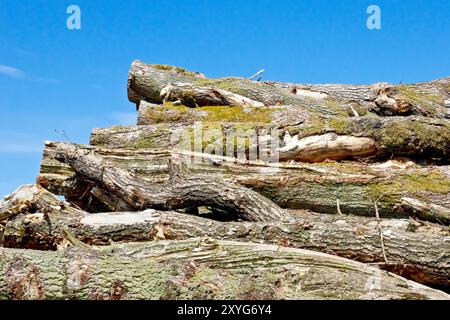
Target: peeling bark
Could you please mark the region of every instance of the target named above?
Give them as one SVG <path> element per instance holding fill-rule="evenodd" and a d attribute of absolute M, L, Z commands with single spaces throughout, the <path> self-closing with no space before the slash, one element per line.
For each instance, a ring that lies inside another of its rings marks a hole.
<path fill-rule="evenodd" d="M 408 213 L 413 214 L 424 220 L 431 220 L 446 225 L 450 225 L 450 208 L 448 208 L 421 200 L 405 197 L 401 198 L 401 208 Z"/>
<path fill-rule="evenodd" d="M 24 185 L 11 194 L 0 201 L 0 221 L 8 219 L 22 213 L 26 213 L 43 212 L 43 213 L 58 212 L 62 210 L 68 210 L 67 213 L 70 214 L 74 212 L 69 204 L 56 198 L 49 192 L 45 191 L 42 187 L 34 185 Z"/>
<path fill-rule="evenodd" d="M 161 90 L 171 82 L 187 82 L 205 78 L 201 74 L 188 71 L 184 69 L 165 65 L 147 65 L 137 60 L 132 63 L 128 77 L 127 88 L 128 97 L 130 101 L 136 103 L 137 107 L 142 99 L 152 102 L 158 102 L 162 101 L 160 94 Z"/>
<path fill-rule="evenodd" d="M 129 100 L 135 103 L 138 110 L 138 126 L 95 129 L 91 137 L 92 147 L 58 143 L 46 143 L 37 186 L 24 186 L 0 202 L 0 245 L 19 249 L 0 248 L 0 298 L 21 299 L 325 299 L 450 299 L 447 294 L 404 279 L 398 275 L 444 290 L 449 290 L 450 256 L 449 229 L 445 225 L 450 224 L 450 108 L 450 78 L 409 85 L 376 84 L 372 85 L 309 85 L 255 81 L 239 78 L 208 79 L 202 74 L 166 65 L 148 65 L 135 60 L 130 69 L 127 86 Z M 279 206 L 292 209 L 300 208 L 339 215 L 330 215 L 283 209 Z M 431 221 L 437 224 L 410 219 L 383 219 L 387 217 L 405 218 L 409 216 Z M 66 196 L 67 202 L 58 199 L 40 186 L 52 192 Z M 260 159 L 248 158 L 256 150 Z M 371 218 L 349 216 L 345 214 L 367 215 Z"/>
<path fill-rule="evenodd" d="M 293 160 L 305 162 L 321 162 L 325 160 L 342 160 L 350 158 L 360 158 L 372 156 L 377 152 L 375 141 L 372 138 L 345 136 L 339 136 L 335 134 L 326 134 L 324 135 L 307 137 L 299 140 L 298 138 L 292 139 L 283 147 L 279 149 L 279 156 L 281 161 Z"/>
<path fill-rule="evenodd" d="M 264 104 L 234 93 L 224 90 L 211 87 L 205 87 L 193 86 L 189 84 L 177 83 L 173 84 L 169 84 L 161 90 L 160 95 L 164 102 L 175 102 L 177 101 L 185 106 L 193 108 L 203 106 L 230 106 L 253 107 L 263 107 Z"/>

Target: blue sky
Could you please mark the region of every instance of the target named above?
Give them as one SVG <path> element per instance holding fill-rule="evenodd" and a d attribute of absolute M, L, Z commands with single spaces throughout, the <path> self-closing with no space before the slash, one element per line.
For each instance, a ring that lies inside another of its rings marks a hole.
<path fill-rule="evenodd" d="M 21 184 L 34 182 L 38 173 L 42 147 L 45 140 L 65 140 L 54 130 L 64 131 L 73 142 L 87 143 L 91 129 L 119 124 L 132 124 L 135 118 L 134 107 L 126 98 L 126 80 L 131 60 L 138 59 L 151 63 L 166 63 L 201 71 L 210 77 L 229 76 L 248 76 L 262 68 L 266 70 L 265 79 L 309 83 L 343 82 L 350 83 L 369 83 L 384 81 L 396 83 L 424 81 L 450 75 L 450 2 L 446 0 L 374 0 L 370 1 L 306 0 L 301 1 L 275 0 L 244 1 L 220 0 L 129 0 L 46 0 L 0 0 L 0 196 L 10 193 Z M 382 13 L 382 30 L 369 30 L 366 26 L 366 9 L 371 4 L 379 5 Z M 66 8 L 73 3 L 81 8 L 81 30 L 69 30 L 66 26 Z"/>

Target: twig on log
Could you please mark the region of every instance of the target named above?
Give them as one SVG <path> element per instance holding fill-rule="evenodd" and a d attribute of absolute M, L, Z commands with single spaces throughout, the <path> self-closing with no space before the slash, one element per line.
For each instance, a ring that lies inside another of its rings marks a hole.
<path fill-rule="evenodd" d="M 261 69 L 263 70 L 260 70 L 256 73 L 248 78 L 248 80 L 252 80 L 257 77 L 261 75 L 265 72 L 265 69 Z M 263 78 L 261 77 L 263 76 L 259 77 L 257 81 L 259 81 Z"/>
<path fill-rule="evenodd" d="M 340 207 L 340 202 L 339 198 L 336 199 L 337 211 L 339 215 L 343 215 L 341 210 Z"/>
<path fill-rule="evenodd" d="M 377 221 L 377 226 L 379 234 L 381 246 L 382 251 L 385 264 L 386 263 L 388 263 L 387 257 L 386 254 L 384 239 L 383 232 L 380 223 L 381 222 L 379 213 L 378 208 L 378 202 L 384 195 L 383 193 L 379 198 L 374 201 L 375 212 Z"/>

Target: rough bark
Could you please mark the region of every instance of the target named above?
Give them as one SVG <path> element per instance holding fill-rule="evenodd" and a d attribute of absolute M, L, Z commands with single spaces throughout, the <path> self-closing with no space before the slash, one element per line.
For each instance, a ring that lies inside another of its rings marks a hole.
<path fill-rule="evenodd" d="M 399 116 L 418 115 L 441 118 L 450 117 L 444 101 L 450 97 L 450 77 L 430 82 L 411 85 L 395 85 L 384 83 L 380 83 L 372 85 L 308 85 L 271 82 L 258 82 L 240 78 L 200 79 L 193 73 L 181 69 L 177 73 L 175 67 L 168 67 L 162 68 L 157 65 L 148 65 L 136 60 L 132 65 L 129 74 L 128 89 L 129 99 L 138 105 L 140 100 L 144 100 L 161 104 L 163 100 L 159 95 L 161 91 L 166 85 L 176 83 L 188 83 L 192 85 L 202 86 L 206 85 L 238 94 L 262 103 L 267 106 L 276 105 L 282 105 L 299 106 L 311 112 L 330 115 L 349 111 L 349 105 L 359 111 L 375 113 L 384 116 L 401 115 Z M 333 106 L 335 110 L 331 110 L 329 106 Z"/>
<path fill-rule="evenodd" d="M 136 176 L 121 168 L 112 166 L 93 153 L 69 144 L 59 144 L 53 154 L 55 159 L 67 163 L 80 177 L 93 186 L 104 190 L 116 198 L 120 198 L 135 210 L 141 210 L 150 208 L 166 210 L 203 206 L 208 206 L 247 221 L 278 221 L 287 217 L 282 209 L 270 200 L 252 190 L 222 179 L 211 178 L 205 175 L 187 175 L 175 173 L 166 184 L 156 185 Z"/>
<path fill-rule="evenodd" d="M 213 107 L 192 109 L 184 107 L 161 106 L 145 109 L 145 115 L 141 115 L 140 119 L 145 117 L 150 125 L 131 127 L 116 127 L 92 130 L 90 144 L 107 147 L 146 148 L 174 148 L 191 150 L 197 146 L 202 150 L 211 149 L 217 153 L 236 155 L 238 147 L 249 149 L 259 147 L 261 142 L 256 139 L 270 137 L 280 146 L 271 153 L 282 153 L 283 149 L 295 140 L 299 146 L 311 139 L 323 140 L 330 135 L 336 140 L 344 140 L 348 146 L 352 147 L 354 140 L 367 139 L 365 144 L 370 151 L 361 155 L 355 154 L 342 147 L 328 148 L 326 157 L 332 160 L 351 159 L 384 160 L 396 156 L 405 156 L 417 159 L 427 159 L 448 164 L 450 151 L 450 120 L 434 119 L 416 116 L 412 117 L 381 117 L 375 116 L 353 117 L 332 117 L 324 118 L 306 117 L 295 108 L 281 107 L 277 109 L 269 108 L 259 111 L 251 110 L 249 114 L 240 107 Z M 322 161 L 301 148 L 298 152 L 287 155 L 285 160 L 294 159 L 301 156 L 302 161 L 309 162 Z M 232 137 L 236 137 L 237 142 L 233 142 Z M 183 119 L 191 119 L 184 123 Z M 280 108 L 285 108 L 280 114 Z M 358 141 L 354 148 L 358 148 Z M 335 151 L 339 151 L 337 158 Z"/>
<path fill-rule="evenodd" d="M 266 105 L 278 105 L 287 104 L 303 106 L 307 105 L 302 99 L 298 99 L 296 95 L 284 89 L 280 89 L 263 83 L 239 78 L 206 79 L 193 72 L 187 71 L 181 68 L 165 66 L 146 64 L 139 61 L 134 61 L 130 69 L 127 88 L 129 100 L 139 106 L 140 100 L 156 103 L 162 103 L 163 99 L 160 94 L 163 88 L 170 84 L 181 83 L 187 83 L 195 85 L 214 87 L 220 89 L 244 96 L 248 98 L 262 103 Z"/>
<path fill-rule="evenodd" d="M 204 76 L 199 73 L 191 72 L 181 68 L 164 65 L 147 65 L 137 60 L 132 63 L 128 78 L 127 87 L 128 98 L 138 106 L 140 100 L 144 100 L 156 102 L 162 101 L 160 94 L 161 90 L 170 83 L 175 82 L 189 82 L 204 78 Z"/>
<path fill-rule="evenodd" d="M 306 250 L 286 248 L 270 245 L 221 241 L 210 239 L 181 241 L 161 241 L 153 243 L 114 245 L 90 250 L 83 247 L 72 247 L 58 252 L 9 249 L 0 249 L 0 297 L 12 299 L 207 299 L 412 299 L 450 299 L 449 295 L 368 265 L 338 257 Z"/>
<path fill-rule="evenodd" d="M 387 83 L 377 83 L 373 85 L 319 84 L 299 84 L 275 82 L 265 82 L 276 87 L 294 91 L 297 95 L 308 97 L 312 97 L 317 99 L 332 98 L 339 100 L 341 104 L 356 105 L 362 106 L 370 112 L 383 116 L 404 115 L 402 116 L 415 115 L 420 115 L 429 117 L 444 118 L 450 118 L 450 112 L 445 102 L 450 96 L 450 77 L 440 79 L 428 82 L 413 84 L 405 84 L 395 85 Z"/>
<path fill-rule="evenodd" d="M 10 195 L 0 200 L 0 221 L 6 220 L 22 213 L 26 213 L 43 212 L 43 213 L 58 212 L 64 209 L 69 214 L 74 213 L 73 208 L 71 208 L 69 204 L 56 198 L 50 193 L 45 191 L 42 187 L 34 185 L 26 185 L 19 188 Z"/>
<path fill-rule="evenodd" d="M 206 175 L 214 179 L 232 179 L 239 183 L 260 193 L 285 208 L 308 209 L 318 212 L 329 213 L 337 213 L 336 202 L 339 198 L 341 211 L 345 214 L 375 216 L 374 203 L 376 199 L 381 215 L 387 217 L 391 216 L 402 217 L 413 216 L 449 225 L 450 220 L 438 211 L 431 211 L 426 205 L 439 208 L 444 212 L 450 208 L 450 167 L 446 166 L 420 165 L 406 159 L 395 159 L 387 162 L 369 164 L 349 162 L 312 164 L 292 163 L 280 163 L 274 164 L 243 161 L 204 154 L 195 154 L 195 161 L 191 161 L 192 153 L 187 153 L 154 149 L 135 149 L 137 150 L 96 148 L 90 147 L 91 152 L 101 157 L 111 166 L 122 167 L 150 183 L 156 185 L 164 183 L 169 179 L 168 166 L 172 153 L 183 158 L 190 173 Z M 96 197 L 97 189 L 92 193 L 89 185 L 81 181 L 69 165 L 53 159 L 57 143 L 48 143 L 45 148 L 41 168 L 41 174 L 38 180 L 40 184 L 52 192 L 66 196 L 70 201 L 89 211 L 128 211 L 126 201 L 106 201 L 114 206 L 97 206 L 98 199 L 106 199 L 101 195 Z M 413 210 L 403 198 L 415 199 L 423 204 Z"/>
<path fill-rule="evenodd" d="M 388 270 L 423 284 L 445 289 L 450 288 L 450 244 L 448 240 L 449 232 L 446 228 L 411 220 L 385 219 L 379 223 L 373 218 L 327 215 L 304 212 L 293 214 L 294 219 L 289 222 L 271 223 L 221 222 L 195 216 L 172 212 L 153 211 L 87 214 L 81 211 L 69 214 L 63 211 L 45 215 L 41 213 L 24 214 L 10 220 L 6 226 L 3 241 L 4 247 L 46 250 L 56 250 L 67 242 L 61 230 L 67 230 L 82 242 L 91 245 L 107 245 L 113 242 L 134 242 L 160 240 L 181 240 L 203 236 L 223 240 L 246 241 L 306 249 L 332 254 L 366 263 L 377 263 L 380 268 Z M 384 253 L 382 248 L 378 227 L 383 231 Z M 383 260 L 386 254 L 387 261 Z"/>
<path fill-rule="evenodd" d="M 19 299 L 288 299 L 450 299 L 449 295 L 403 278 L 399 275 L 449 291 L 450 255 L 449 230 L 445 226 L 409 219 L 379 219 L 386 216 L 404 217 L 412 216 L 446 225 L 450 224 L 450 78 L 411 85 L 308 85 L 255 81 L 239 78 L 208 79 L 201 74 L 165 65 L 149 65 L 134 61 L 128 77 L 128 97 L 138 108 L 138 126 L 94 130 L 90 146 L 56 143 L 46 143 L 38 184 L 50 191 L 67 196 L 68 202 L 60 200 L 39 186 L 24 186 L 0 202 L 0 245 L 19 249 L 0 248 L 0 298 Z M 283 209 L 279 206 L 340 214 L 333 216 Z M 346 216 L 341 213 L 368 215 L 372 218 Z M 251 158 L 256 151 L 265 153 L 262 158 Z"/>

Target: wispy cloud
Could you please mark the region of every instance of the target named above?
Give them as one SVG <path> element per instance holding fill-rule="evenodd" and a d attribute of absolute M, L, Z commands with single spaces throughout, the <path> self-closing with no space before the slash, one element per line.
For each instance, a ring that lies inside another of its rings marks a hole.
<path fill-rule="evenodd" d="M 10 77 L 18 79 L 23 79 L 26 77 L 26 73 L 14 67 L 0 64 L 0 74 L 3 74 Z"/>
<path fill-rule="evenodd" d="M 31 144 L 11 143 L 0 143 L 0 153 L 41 153 L 42 151 L 42 145 L 36 144 Z"/>
<path fill-rule="evenodd" d="M 30 81 L 40 83 L 49 84 L 53 84 L 60 83 L 61 81 L 57 79 L 42 77 L 38 77 L 29 75 L 25 72 L 17 68 L 11 66 L 5 65 L 1 65 L 0 63 L 0 74 L 2 74 L 16 79 L 25 80 L 23 79 Z"/>
<path fill-rule="evenodd" d="M 136 113 L 132 112 L 114 112 L 108 115 L 117 125 L 135 125 L 137 120 L 136 117 L 137 119 Z"/>

